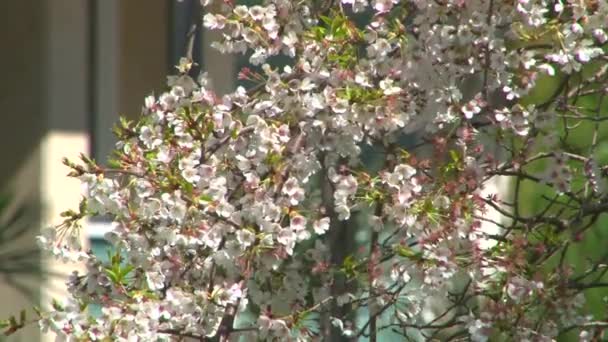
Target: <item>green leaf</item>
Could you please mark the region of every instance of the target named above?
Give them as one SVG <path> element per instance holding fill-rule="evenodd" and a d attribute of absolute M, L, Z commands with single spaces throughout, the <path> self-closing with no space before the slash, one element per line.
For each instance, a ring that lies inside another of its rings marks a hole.
<path fill-rule="evenodd" d="M 117 283 L 119 282 L 117 274 L 112 270 L 108 269 L 104 270 L 112 282 Z"/>
<path fill-rule="evenodd" d="M 212 202 L 213 200 L 213 199 L 210 195 L 206 194 L 202 194 L 199 196 L 199 200 L 205 202 Z"/>
<path fill-rule="evenodd" d="M 112 158 L 111 158 L 107 160 L 108 167 L 116 169 L 119 169 L 121 166 L 120 161 L 116 159 Z"/>
<path fill-rule="evenodd" d="M 63 311 L 64 309 L 62 305 L 55 299 L 52 299 L 52 305 L 53 309 L 57 310 L 58 311 Z"/>
<path fill-rule="evenodd" d="M 329 26 L 331 26 L 332 22 L 332 19 L 327 16 L 325 16 L 321 15 L 319 18 L 322 22 Z"/>
<path fill-rule="evenodd" d="M 281 154 L 272 152 L 267 156 L 266 160 L 267 164 L 268 165 L 272 167 L 273 167 L 280 163 L 282 159 L 282 158 Z"/>
<path fill-rule="evenodd" d="M 461 161 L 460 160 L 460 157 L 457 151 L 455 150 L 450 150 L 449 153 L 452 160 L 452 161 L 457 162 Z"/>
<path fill-rule="evenodd" d="M 127 266 L 121 269 L 120 272 L 120 280 L 123 281 L 126 276 L 134 269 L 134 266 L 130 265 L 127 265 Z"/>
<path fill-rule="evenodd" d="M 422 253 L 414 251 L 412 248 L 402 245 L 395 245 L 393 248 L 396 254 L 400 256 L 411 260 L 419 261 L 423 259 L 422 257 Z"/>
<path fill-rule="evenodd" d="M 343 264 L 341 270 L 348 278 L 356 278 L 358 274 L 357 270 L 358 264 L 358 263 L 353 256 L 354 255 L 349 255 L 344 259 Z"/>

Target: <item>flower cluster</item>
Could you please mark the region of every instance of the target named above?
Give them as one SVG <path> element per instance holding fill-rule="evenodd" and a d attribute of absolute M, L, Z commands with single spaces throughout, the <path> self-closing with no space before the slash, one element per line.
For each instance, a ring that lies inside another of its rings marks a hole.
<path fill-rule="evenodd" d="M 243 70 L 240 75 L 256 84 L 219 97 L 209 88 L 205 73 L 195 80 L 189 76 L 191 61 L 183 60 L 164 94 L 147 97 L 139 122 L 121 121 L 116 130 L 119 140 L 115 154 L 105 167 L 84 156 L 81 164 L 65 161 L 84 188 L 81 210 L 65 212 L 66 222 L 37 238 L 41 246 L 59 258 L 86 261 L 86 272 L 70 276 L 66 304 L 56 303 L 49 312 L 38 312 L 41 326 L 74 340 L 160 341 L 186 338 L 227 340 L 336 341 L 366 337 L 375 342 L 387 331 L 420 340 L 447 340 L 463 336 L 479 342 L 491 339 L 549 341 L 578 328 L 581 338 L 602 334 L 602 318 L 585 313 L 584 291 L 602 285 L 603 260 L 584 270 L 569 262 L 569 248 L 581 241 L 601 214 L 608 211 L 608 197 L 602 191 L 606 170 L 597 154 L 604 113 L 608 3 L 602 1 L 494 0 L 369 0 L 315 1 L 266 0 L 257 6 L 205 2 L 204 27 L 223 33 L 213 46 L 225 53 L 251 53 L 251 67 Z M 102 262 L 77 244 L 78 220 L 99 214 L 113 218 L 113 228 L 106 236 L 114 251 L 109 261 Z M 521 191 L 535 183 L 543 189 L 538 208 L 522 202 Z M 510 177 L 513 193 L 487 193 L 486 187 L 498 177 Z M 571 135 L 594 122 L 592 142 L 582 147 L 573 143 Z M 290 57 L 290 64 L 279 69 L 267 64 L 268 58 L 278 55 Z M 97 316 L 86 310 L 95 303 L 103 308 Z M 355 237 L 364 234 L 368 241 L 358 245 Z"/>

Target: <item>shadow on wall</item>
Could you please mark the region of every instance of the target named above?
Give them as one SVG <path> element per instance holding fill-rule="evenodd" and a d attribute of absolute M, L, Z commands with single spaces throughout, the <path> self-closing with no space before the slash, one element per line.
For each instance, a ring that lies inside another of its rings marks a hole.
<path fill-rule="evenodd" d="M 7 319 L 11 314 L 19 315 L 20 309 L 26 309 L 31 317 L 32 307 L 40 303 L 41 260 L 36 248 L 34 236 L 38 234 L 41 225 L 44 205 L 42 189 L 43 177 L 49 171 L 44 168 L 45 141 L 52 130 L 70 133 L 83 130 L 86 126 L 86 114 L 82 110 L 83 101 L 81 83 L 76 82 L 87 77 L 75 61 L 83 60 L 86 50 L 73 54 L 67 52 L 69 46 L 82 42 L 87 33 L 72 29 L 84 20 L 82 1 L 70 0 L 31 0 L 27 1 L 2 1 L 0 5 L 0 42 L 3 48 L 0 57 L 0 157 L 0 194 L 11 193 L 10 202 L 0 197 L 0 319 Z M 0 339 L 10 341 L 34 341 L 41 340 L 37 325 L 33 324 L 15 336 Z M 57 20 L 59 11 L 68 11 L 67 20 Z M 24 205 L 28 207 L 27 212 L 21 209 Z M 76 112 L 80 112 L 80 116 L 72 116 Z M 63 36 L 71 39 L 56 39 Z"/>
<path fill-rule="evenodd" d="M 0 198 L 0 303 L 0 319 L 7 319 L 10 314 L 18 314 L 20 309 L 37 305 L 39 300 L 40 268 L 40 261 L 33 238 L 39 230 L 40 218 L 38 209 L 40 201 L 40 146 L 45 134 L 47 123 L 43 114 L 46 97 L 44 89 L 46 83 L 45 66 L 45 21 L 43 0 L 30 1 L 5 1 L 0 4 L 0 43 L 3 47 L 0 56 L 0 151 L 0 193 L 4 194 L 10 191 L 13 195 L 10 201 L 5 197 Z M 0 337 L 0 341 L 35 341 L 40 334 L 33 327 L 16 336 Z M 26 202 L 32 208 L 26 213 L 18 206 Z"/>
<path fill-rule="evenodd" d="M 0 55 L 0 73 L 2 77 L 0 83 L 0 152 L 2 159 L 0 166 L 0 189 L 6 189 L 14 179 L 16 171 L 22 169 L 27 160 L 37 153 L 46 123 L 42 114 L 45 98 L 44 87 L 45 83 L 44 66 L 44 19 L 42 1 L 7 1 L 0 4 L 0 42 L 3 47 L 3 51 Z M 32 184 L 33 191 L 38 180 L 32 172 L 29 176 L 35 178 L 29 180 Z M 32 194 L 35 199 L 37 194 Z"/>

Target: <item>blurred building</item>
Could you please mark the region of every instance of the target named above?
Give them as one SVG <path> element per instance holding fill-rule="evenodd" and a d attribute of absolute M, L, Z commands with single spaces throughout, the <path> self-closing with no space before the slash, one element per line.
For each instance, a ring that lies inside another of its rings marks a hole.
<path fill-rule="evenodd" d="M 12 191 L 17 202 L 38 205 L 35 215 L 37 224 L 30 233 L 10 246 L 0 248 L 23 248 L 34 244 L 34 237 L 41 227 L 61 222 L 59 212 L 77 207 L 81 192 L 79 181 L 66 177 L 68 170 L 61 162 L 62 156 L 75 160 L 81 152 L 103 161 L 115 143 L 111 130 L 119 115 L 134 118 L 139 114 L 145 95 L 164 90 L 166 75 L 174 72 L 173 66 L 186 51 L 186 38 L 196 11 L 200 11 L 198 0 L 28 0 L 5 0 L 0 6 L 0 41 L 2 45 L 0 56 L 1 81 L 0 90 L 0 135 L 1 139 L 0 189 Z M 46 305 L 52 296 L 61 298 L 64 279 L 53 277 L 41 282 L 37 277 L 24 276 L 22 280 L 38 294 L 33 304 L 0 275 L 0 320 L 34 305 Z M 223 93 L 232 88 L 235 72 L 235 61 L 229 56 L 223 56 L 210 49 L 208 43 L 213 37 L 198 34 L 193 56 L 204 69 L 208 69 L 217 91 Z M 90 243 L 101 236 L 108 225 L 102 220 L 87 224 L 84 238 Z M 37 326 L 31 326 L 20 334 L 10 337 L 10 341 L 35 341 L 47 338 L 40 335 Z M 67 274 L 70 268 L 42 260 L 44 267 L 60 274 Z"/>

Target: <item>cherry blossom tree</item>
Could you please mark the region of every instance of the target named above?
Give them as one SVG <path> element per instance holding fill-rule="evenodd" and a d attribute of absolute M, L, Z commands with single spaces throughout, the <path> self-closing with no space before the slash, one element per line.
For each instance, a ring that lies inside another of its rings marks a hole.
<path fill-rule="evenodd" d="M 606 132 L 608 2 L 591 0 L 268 0 L 253 6 L 203 0 L 207 10 L 201 22 L 207 29 L 222 31 L 222 39 L 211 44 L 223 53 L 249 53 L 251 66 L 241 70 L 238 77 L 249 83 L 220 98 L 214 93 L 205 74 L 190 75 L 192 62 L 184 57 L 164 94 L 147 97 L 138 122 L 120 121 L 115 130 L 120 142 L 106 167 L 84 156 L 80 162 L 64 161 L 85 187 L 81 208 L 64 212 L 65 222 L 38 237 L 39 244 L 57 258 L 86 263 L 86 272 L 74 272 L 67 282 L 69 297 L 54 302 L 51 310 L 37 310 L 34 321 L 70 341 L 177 341 L 189 338 L 202 341 L 378 341 L 390 335 L 396 340 L 549 341 L 569 335 L 584 341 L 601 338 L 608 324 L 608 315 L 589 312 L 584 296 L 591 289 L 606 287 L 607 254 L 581 264 L 570 263 L 569 255 L 608 209 L 605 180 L 608 170 L 598 151 Z M 103 262 L 79 245 L 80 221 L 96 214 L 113 218 L 113 229 L 106 236 L 114 251 L 109 262 Z M 483 191 L 499 176 L 513 184 L 511 193 Z M 271 67 L 267 59 L 283 54 L 291 61 L 284 67 Z M 534 195 L 535 209 L 520 194 L 533 186 L 541 190 Z M 25 324 L 12 317 L 4 323 L 11 333 Z M 367 244 L 349 248 L 356 234 L 363 234 Z M 88 311 L 91 305 L 102 307 L 99 316 Z"/>

